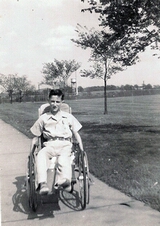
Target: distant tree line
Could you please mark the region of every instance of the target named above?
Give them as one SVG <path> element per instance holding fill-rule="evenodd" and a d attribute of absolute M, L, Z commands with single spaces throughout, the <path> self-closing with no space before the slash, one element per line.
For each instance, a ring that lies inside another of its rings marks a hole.
<path fill-rule="evenodd" d="M 46 89 L 42 89 L 38 90 L 34 89 L 29 89 L 22 92 L 18 91 L 19 90 L 12 92 L 12 96 L 10 96 L 10 92 L 0 94 L 0 103 L 25 102 L 47 102 L 48 100 L 48 96 L 50 89 L 48 88 Z M 106 94 L 108 98 L 119 97 L 133 96 L 148 95 L 153 95 L 160 94 L 160 85 L 156 85 L 152 87 L 150 84 L 144 86 L 144 88 L 138 88 L 137 89 L 138 85 L 133 85 L 135 86 L 129 85 L 120 86 L 108 85 L 107 92 L 107 94 Z M 76 95 L 75 91 L 73 94 L 73 90 L 70 86 L 66 86 L 63 90 L 65 94 L 65 99 L 71 99 L 98 98 L 103 98 L 103 86 L 98 86 L 88 87 L 84 88 L 81 86 L 78 87 L 78 95 Z"/>
<path fill-rule="evenodd" d="M 142 86 L 139 86 L 135 84 L 136 85 L 131 85 L 127 84 L 125 85 L 118 86 L 112 85 L 107 85 L 107 90 L 111 90 L 109 91 L 114 90 L 136 90 L 143 89 L 141 90 L 152 89 L 160 89 L 160 85 L 156 85 L 152 86 L 151 84 L 146 84 L 148 85 L 143 84 Z M 94 86 L 90 87 L 82 88 L 84 87 L 78 87 L 78 90 L 81 92 L 85 91 L 87 92 L 98 91 L 102 91 L 104 90 L 104 86 Z"/>

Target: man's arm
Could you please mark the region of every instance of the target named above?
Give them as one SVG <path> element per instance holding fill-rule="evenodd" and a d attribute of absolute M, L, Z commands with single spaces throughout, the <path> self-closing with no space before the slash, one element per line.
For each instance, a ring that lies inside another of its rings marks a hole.
<path fill-rule="evenodd" d="M 84 151 L 83 146 L 82 140 L 80 134 L 78 132 L 74 131 L 73 132 L 73 133 L 75 137 L 75 138 L 77 141 L 79 145 L 81 151 Z"/>
<path fill-rule="evenodd" d="M 36 145 L 37 149 L 40 143 L 40 137 L 43 131 L 42 130 L 43 126 L 43 122 L 41 118 L 41 115 L 40 117 L 34 124 L 30 129 L 31 132 L 34 136 L 33 140 L 32 138 L 31 146 L 31 150 L 34 150 Z"/>
<path fill-rule="evenodd" d="M 39 137 L 34 137 L 32 140 L 31 147 L 35 146 L 34 145 L 38 147 L 39 145 Z"/>

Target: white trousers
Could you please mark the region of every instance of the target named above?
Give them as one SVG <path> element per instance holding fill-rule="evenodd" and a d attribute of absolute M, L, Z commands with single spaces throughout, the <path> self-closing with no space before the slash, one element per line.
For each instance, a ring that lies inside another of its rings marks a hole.
<path fill-rule="evenodd" d="M 37 168 L 37 176 L 38 184 L 44 182 L 48 183 L 47 182 L 47 171 L 51 163 L 50 159 L 53 157 L 57 157 L 58 169 L 60 173 L 59 174 L 58 180 L 69 179 L 67 180 L 71 181 L 71 161 L 70 157 L 71 155 L 72 143 L 69 141 L 61 141 L 58 140 L 54 141 L 49 141 L 44 143 L 45 147 L 39 151 L 36 162 Z"/>

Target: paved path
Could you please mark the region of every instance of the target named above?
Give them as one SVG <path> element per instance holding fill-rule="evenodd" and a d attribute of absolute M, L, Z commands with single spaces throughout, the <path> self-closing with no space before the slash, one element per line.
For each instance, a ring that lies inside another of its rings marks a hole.
<path fill-rule="evenodd" d="M 29 153 L 30 141 L 27 137 L 9 125 L 0 120 L 0 140 L 1 154 L 0 158 L 1 166 L 1 192 L 2 226 L 21 226 L 25 225 L 30 226 L 54 226 L 96 226 L 138 226 L 160 226 L 160 212 L 156 211 L 145 205 L 142 202 L 136 201 L 129 197 L 94 178 L 95 183 L 91 188 L 91 198 L 90 203 L 84 211 L 75 211 L 64 205 L 60 200 L 58 204 L 45 204 L 40 207 L 36 213 L 31 212 L 28 206 L 26 191 L 23 188 L 26 169 L 27 157 Z"/>

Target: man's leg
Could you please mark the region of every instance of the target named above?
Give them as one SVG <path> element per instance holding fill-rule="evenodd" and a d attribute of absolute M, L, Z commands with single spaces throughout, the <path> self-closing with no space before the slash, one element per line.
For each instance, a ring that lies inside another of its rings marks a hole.
<path fill-rule="evenodd" d="M 70 156 L 66 155 L 61 155 L 60 157 L 59 155 L 58 162 L 58 166 L 61 173 L 61 179 L 69 179 L 67 180 L 71 181 L 71 160 Z"/>
<path fill-rule="evenodd" d="M 69 146 L 65 146 L 62 150 L 61 148 L 60 154 L 58 158 L 58 168 L 60 172 L 59 176 L 58 177 L 57 184 L 60 185 L 64 185 L 64 187 L 70 186 L 71 180 L 71 175 L 72 177 L 71 172 L 71 145 L 67 145 Z"/>
<path fill-rule="evenodd" d="M 47 172 L 50 162 L 49 158 L 53 157 L 52 153 L 52 149 L 48 147 L 44 147 L 44 148 L 40 150 L 37 156 L 36 165 L 37 163 L 37 174 L 38 184 L 40 184 L 40 192 L 41 194 L 46 193 L 48 193 L 49 190 L 47 186 Z"/>

